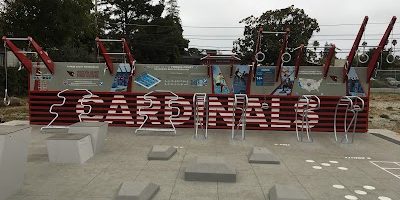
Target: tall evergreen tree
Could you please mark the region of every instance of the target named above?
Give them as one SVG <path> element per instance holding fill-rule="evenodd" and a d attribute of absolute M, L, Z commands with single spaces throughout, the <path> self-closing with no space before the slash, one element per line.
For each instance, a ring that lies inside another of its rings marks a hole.
<path fill-rule="evenodd" d="M 153 4 L 151 0 L 113 0 L 108 2 L 107 7 L 104 12 L 104 15 L 108 17 L 106 29 L 110 32 L 106 35 L 109 37 L 123 37 L 127 38 L 133 48 L 133 51 L 136 58 L 140 63 L 178 63 L 183 52 L 188 45 L 188 41 L 184 39 L 182 35 L 183 31 L 179 17 L 179 12 L 170 13 L 167 9 L 167 14 L 164 18 L 163 14 L 166 8 L 166 3 L 160 0 L 157 4 Z M 168 2 L 168 9 L 172 7 Z M 177 5 L 175 1 L 175 9 Z"/>

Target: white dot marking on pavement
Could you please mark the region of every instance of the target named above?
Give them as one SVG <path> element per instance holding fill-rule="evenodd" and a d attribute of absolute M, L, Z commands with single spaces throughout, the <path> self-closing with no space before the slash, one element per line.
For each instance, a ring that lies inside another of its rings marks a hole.
<path fill-rule="evenodd" d="M 357 200 L 359 199 L 355 196 L 351 195 L 346 195 L 345 198 L 349 200 Z"/>

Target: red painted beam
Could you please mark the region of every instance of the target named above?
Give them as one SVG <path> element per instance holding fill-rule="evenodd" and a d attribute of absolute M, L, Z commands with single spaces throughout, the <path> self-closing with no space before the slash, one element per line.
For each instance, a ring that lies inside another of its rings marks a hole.
<path fill-rule="evenodd" d="M 336 46 L 334 45 L 332 45 L 329 51 L 324 67 L 324 71 L 323 75 L 325 79 L 326 78 L 328 74 L 330 68 L 331 62 L 335 54 Z"/>
<path fill-rule="evenodd" d="M 120 39 L 122 40 L 123 44 L 124 52 L 126 53 L 127 59 L 132 70 L 134 70 L 135 66 L 134 67 L 135 63 L 135 60 L 130 50 L 128 43 L 127 43 L 125 38 Z"/>
<path fill-rule="evenodd" d="M 299 78 L 298 77 L 298 75 L 302 59 L 303 55 L 304 48 L 304 44 L 301 44 L 300 48 L 299 48 L 296 56 L 295 67 L 295 79 Z"/>
<path fill-rule="evenodd" d="M 274 81 L 278 82 L 280 77 L 280 73 L 282 66 L 282 56 L 284 53 L 287 47 L 288 42 L 289 32 L 291 30 L 287 29 L 285 35 L 284 34 L 284 39 L 282 45 L 276 64 L 276 71 L 275 69 L 276 75 L 276 80 Z"/>
<path fill-rule="evenodd" d="M 367 24 L 369 19 L 368 16 L 365 16 L 365 17 L 358 33 L 356 38 L 354 42 L 351 50 L 349 54 L 343 70 L 343 84 L 347 79 L 347 75 L 351 67 L 355 56 L 357 52 L 359 46 Z"/>
<path fill-rule="evenodd" d="M 97 36 L 96 41 L 96 42 L 98 46 L 100 52 L 104 59 L 105 59 L 106 65 L 108 69 L 110 74 L 113 75 L 114 73 L 113 63 L 110 57 L 107 53 L 107 51 L 103 43 L 102 41 L 101 43 L 101 41 Z"/>
<path fill-rule="evenodd" d="M 55 70 L 55 65 L 54 63 L 48 55 L 40 46 L 32 37 L 28 37 L 28 39 L 39 56 L 47 68 L 50 72 L 52 74 L 54 74 Z"/>
<path fill-rule="evenodd" d="M 32 67 L 33 69 L 32 62 L 32 61 L 22 53 L 21 54 L 21 50 L 10 40 L 5 36 L 3 36 L 2 39 L 4 41 L 5 45 L 9 47 L 9 48 L 14 54 L 17 58 L 22 64 L 24 67 L 29 73 L 30 75 L 32 72 Z"/>
<path fill-rule="evenodd" d="M 395 17 L 394 15 L 389 25 L 386 30 L 386 31 L 381 40 L 378 46 L 374 52 L 372 56 L 368 65 L 367 76 L 367 83 L 369 83 L 372 76 L 377 66 L 378 65 L 376 65 L 381 54 L 381 53 L 386 45 L 391 32 L 392 31 L 394 26 L 397 19 L 396 15 Z"/>

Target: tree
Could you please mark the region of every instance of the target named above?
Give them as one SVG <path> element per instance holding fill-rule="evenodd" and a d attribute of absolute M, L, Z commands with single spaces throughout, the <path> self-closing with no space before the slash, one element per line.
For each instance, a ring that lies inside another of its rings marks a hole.
<path fill-rule="evenodd" d="M 162 16 L 165 10 L 166 6 L 163 0 L 154 5 L 151 0 L 113 0 L 108 2 L 108 8 L 104 11 L 106 16 L 109 16 L 106 28 L 109 32 L 106 36 L 111 37 L 125 37 L 130 43 L 133 48 L 133 52 L 137 60 L 142 63 L 176 63 L 180 61 L 180 57 L 184 53 L 184 49 L 188 46 L 188 41 L 184 39 L 182 35 L 183 31 L 182 27 L 180 23 L 179 14 L 177 3 L 172 1 L 168 3 L 167 15 L 164 17 Z"/>
<path fill-rule="evenodd" d="M 12 37 L 24 37 L 31 36 L 43 46 L 49 53 L 52 58 L 59 61 L 64 61 L 63 56 L 61 52 L 67 48 L 84 49 L 81 51 L 95 50 L 88 44 L 92 44 L 96 34 L 93 21 L 95 16 L 91 12 L 94 6 L 91 1 L 83 0 L 8 0 L 3 2 L 0 12 L 0 34 Z M 82 60 L 85 58 L 79 58 Z"/>
<path fill-rule="evenodd" d="M 259 27 L 262 27 L 265 31 L 280 32 L 285 31 L 288 27 L 290 30 L 290 34 L 288 44 L 288 48 L 294 48 L 303 44 L 307 45 L 313 33 L 320 30 L 316 19 L 310 17 L 305 13 L 303 9 L 296 8 L 293 6 L 282 9 L 268 11 L 264 13 L 259 17 L 250 16 L 239 22 L 245 24 L 244 37 L 237 40 L 234 44 L 234 52 L 238 53 L 244 63 L 250 63 L 253 59 L 257 36 Z M 280 48 L 281 48 L 282 38 L 283 38 L 281 34 L 263 34 L 261 49 L 266 54 L 266 58 L 263 63 L 275 63 L 278 57 Z M 292 58 L 294 58 L 294 52 L 293 52 Z"/>

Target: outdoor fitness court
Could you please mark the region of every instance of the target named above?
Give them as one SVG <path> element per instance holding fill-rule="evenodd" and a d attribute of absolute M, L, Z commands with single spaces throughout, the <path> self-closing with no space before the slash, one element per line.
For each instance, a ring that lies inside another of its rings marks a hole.
<path fill-rule="evenodd" d="M 57 164 L 49 163 L 46 147 L 46 139 L 48 135 L 40 134 L 40 126 L 33 126 L 32 133 L 32 141 L 29 146 L 27 170 L 21 191 L 8 199 L 13 200 L 25 199 L 34 200 L 61 199 L 70 200 L 94 199 L 98 200 L 113 199 L 117 193 L 121 183 L 127 181 L 149 181 L 160 185 L 160 189 L 153 199 L 268 199 L 268 192 L 273 185 L 278 184 L 299 186 L 314 200 L 325 199 L 329 200 L 350 199 L 377 200 L 400 199 L 400 150 L 399 146 L 370 134 L 357 134 L 353 144 L 346 144 L 336 143 L 332 134 L 324 133 L 313 133 L 314 143 L 298 143 L 295 132 L 285 132 L 247 131 L 245 140 L 231 140 L 230 130 L 209 130 L 208 140 L 194 139 L 193 129 L 178 129 L 176 136 L 164 135 L 150 132 L 140 135 L 133 134 L 133 128 L 110 127 L 103 151 L 81 165 L 75 164 Z M 212 156 L 223 158 L 226 162 L 237 170 L 237 179 L 235 183 L 184 181 L 184 169 L 199 156 Z M 266 147 L 272 151 L 281 161 L 280 165 L 272 164 L 249 164 L 246 158 L 253 146 Z M 169 161 L 147 161 L 147 154 L 153 145 L 170 145 L 177 148 L 177 152 Z"/>

